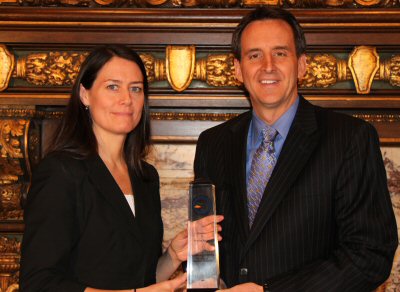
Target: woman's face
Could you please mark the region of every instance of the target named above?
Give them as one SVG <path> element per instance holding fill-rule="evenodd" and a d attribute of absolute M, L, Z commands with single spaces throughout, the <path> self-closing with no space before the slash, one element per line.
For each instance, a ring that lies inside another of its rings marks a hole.
<path fill-rule="evenodd" d="M 98 141 L 111 138 L 117 136 L 125 136 L 137 126 L 141 118 L 144 102 L 144 97 L 143 76 L 138 65 L 132 61 L 117 57 L 112 57 L 103 67 L 98 73 L 91 89 L 86 89 L 80 84 L 80 95 L 82 103 L 89 108 L 92 119 L 93 130 Z"/>

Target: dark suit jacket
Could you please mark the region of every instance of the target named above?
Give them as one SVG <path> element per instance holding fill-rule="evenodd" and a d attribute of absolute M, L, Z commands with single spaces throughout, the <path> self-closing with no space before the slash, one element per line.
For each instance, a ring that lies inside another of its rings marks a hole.
<path fill-rule="evenodd" d="M 247 134 L 252 114 L 248 112 L 202 133 L 198 141 L 195 160 L 195 177 L 210 179 L 216 186 L 217 211 L 225 216 L 222 226 L 221 259 L 221 273 L 228 286 L 243 282 L 267 283 L 272 291 L 370 291 L 386 279 L 390 273 L 394 254 L 397 244 L 397 230 L 387 186 L 386 175 L 380 152 L 378 136 L 374 128 L 364 121 L 313 106 L 300 96 L 299 107 L 261 202 L 251 230 L 249 230 L 246 202 L 245 167 Z"/>
<path fill-rule="evenodd" d="M 84 160 L 78 160 L 63 154 L 48 156 L 43 160 L 34 174 L 25 209 L 25 230 L 22 245 L 20 284 L 22 291 L 84 291 L 86 286 L 102 289 L 129 289 L 146 286 L 155 282 L 155 274 L 157 262 L 160 255 L 163 233 L 159 192 L 159 181 L 157 172 L 150 164 L 143 164 L 147 179 L 141 179 L 131 173 L 132 186 L 134 191 L 136 217 L 132 212 L 120 189 L 103 162 L 98 155 Z"/>

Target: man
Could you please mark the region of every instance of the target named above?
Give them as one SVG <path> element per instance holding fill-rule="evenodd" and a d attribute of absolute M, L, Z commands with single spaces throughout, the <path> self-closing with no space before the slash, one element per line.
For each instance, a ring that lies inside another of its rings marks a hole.
<path fill-rule="evenodd" d="M 252 12 L 241 21 L 233 35 L 232 41 L 237 79 L 245 84 L 252 106 L 252 110 L 202 133 L 198 141 L 195 162 L 195 177 L 210 179 L 216 186 L 217 213 L 224 215 L 220 253 L 221 274 L 228 287 L 247 282 L 257 283 L 259 290 L 286 291 L 371 291 L 380 285 L 390 274 L 394 253 L 397 246 L 397 229 L 388 191 L 385 171 L 380 152 L 378 136 L 373 126 L 361 120 L 311 105 L 298 93 L 297 80 L 302 78 L 306 71 L 305 40 L 302 30 L 293 15 L 284 10 L 261 7 Z M 235 291 L 250 289 L 246 284 L 235 287 Z"/>

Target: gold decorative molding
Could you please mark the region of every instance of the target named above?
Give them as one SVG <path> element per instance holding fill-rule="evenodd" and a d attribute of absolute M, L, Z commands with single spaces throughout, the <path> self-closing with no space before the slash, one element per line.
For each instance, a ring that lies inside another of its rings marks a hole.
<path fill-rule="evenodd" d="M 0 120 L 0 148 L 1 158 L 5 158 L 18 159 L 23 158 L 23 151 L 21 147 L 21 142 L 19 138 L 24 136 L 24 135 L 29 124 L 29 120 L 20 119 L 18 120 Z"/>
<path fill-rule="evenodd" d="M 176 7 L 233 7 L 237 6 L 240 2 L 237 0 L 171 0 L 172 5 Z"/>
<path fill-rule="evenodd" d="M 21 207 L 20 199 L 22 194 L 26 192 L 26 187 L 21 184 L 12 184 L 10 185 L 0 185 L 0 201 L 1 205 L 0 214 L 0 220 L 23 220 L 23 211 Z"/>
<path fill-rule="evenodd" d="M 8 87 L 8 85 L 14 66 L 14 57 L 7 49 L 5 45 L 0 44 L 0 92 L 4 90 Z"/>
<path fill-rule="evenodd" d="M 196 64 L 196 79 L 207 82 L 207 84 L 213 86 L 217 87 L 226 86 L 237 86 L 241 84 L 236 78 L 234 72 L 234 54 L 222 54 L 220 55 L 208 55 L 207 58 L 198 60 Z"/>
<path fill-rule="evenodd" d="M 400 114 L 354 114 L 351 116 L 356 117 L 362 119 L 368 122 L 377 123 L 399 123 L 400 121 Z"/>
<path fill-rule="evenodd" d="M 358 94 L 369 94 L 374 80 L 386 81 L 392 86 L 400 87 L 400 54 L 382 60 L 374 47 L 360 46 L 354 48 L 347 60 L 338 58 L 330 54 L 307 54 L 308 67 L 304 78 L 298 82 L 301 88 L 327 88 L 340 82 L 353 80 Z M 205 57 L 196 59 L 195 46 L 166 46 L 166 55 L 164 59 L 157 58 L 151 54 L 147 53 L 139 54 L 145 65 L 148 78 L 150 83 L 160 81 L 168 81 L 170 85 L 175 91 L 182 92 L 195 80 L 206 82 L 209 86 L 218 87 L 231 87 L 240 85 L 234 74 L 234 56 L 230 54 L 210 54 Z M 48 52 L 46 53 L 35 53 L 18 59 L 15 66 L 12 77 L 22 79 L 31 84 L 38 86 L 68 86 L 72 84 L 78 73 L 80 67 L 88 52 Z M 3 91 L 8 85 L 9 79 L 3 86 Z M 9 67 L 0 69 L 4 71 Z"/>
<path fill-rule="evenodd" d="M 152 112 L 151 115 L 151 119 L 154 120 L 178 120 L 199 121 L 226 121 L 239 115 L 238 113 L 190 113 L 170 112 Z"/>
<path fill-rule="evenodd" d="M 22 78 L 32 84 L 39 86 L 61 86 L 72 85 L 77 76 L 80 66 L 88 54 L 87 52 L 82 53 L 70 52 L 51 52 L 47 53 L 39 53 L 28 55 L 17 60 L 17 66 L 15 74 L 15 78 Z"/>
<path fill-rule="evenodd" d="M 323 88 L 331 86 L 335 84 L 339 81 L 343 81 L 348 79 L 347 71 L 347 67 L 345 63 L 341 60 L 337 60 L 334 56 L 327 54 L 321 54 L 319 55 L 307 55 L 307 69 L 306 73 L 304 77 L 300 82 L 300 87 L 321 87 Z"/>
<path fill-rule="evenodd" d="M 36 116 L 37 111 L 33 109 L 17 108 L 10 108 L 0 107 L 0 117 L 5 118 L 19 117 L 20 118 L 31 118 Z"/>
<path fill-rule="evenodd" d="M 395 7 L 399 5 L 398 0 L 328 0 L 324 1 L 306 0 L 281 0 L 279 5 L 283 6 L 286 4 L 293 7 L 306 8 L 334 7 L 339 8 L 339 7 L 344 8 L 349 8 L 360 7 L 364 8 L 377 7 Z M 263 1 L 261 1 L 257 4 L 263 4 Z M 264 1 L 268 2 L 269 0 Z M 247 1 L 253 1 L 249 0 Z"/>
<path fill-rule="evenodd" d="M 166 68 L 164 60 L 160 59 L 156 59 L 153 55 L 145 53 L 144 54 L 140 54 L 140 56 L 145 66 L 148 79 L 149 83 L 166 80 L 167 78 Z"/>
<path fill-rule="evenodd" d="M 233 118 L 241 114 L 239 113 L 205 113 L 171 112 L 152 112 L 150 117 L 154 120 L 173 120 L 206 121 L 226 121 Z M 400 123 L 400 114 L 352 114 L 352 116 L 362 119 L 368 122 L 379 123 Z"/>
<path fill-rule="evenodd" d="M 400 86 L 400 55 L 396 55 L 398 56 L 393 56 L 385 67 L 384 71 L 383 69 L 384 74 L 380 75 L 386 80 L 389 80 L 391 85 L 394 86 Z"/>
<path fill-rule="evenodd" d="M 257 6 L 261 5 L 276 6 L 282 6 L 282 5 L 284 1 L 282 0 L 243 0 L 243 5 L 246 6 Z"/>
<path fill-rule="evenodd" d="M 355 48 L 349 56 L 348 60 L 337 59 L 334 55 L 324 54 L 307 55 L 307 71 L 304 78 L 299 83 L 300 87 L 306 88 L 319 87 L 325 88 L 334 85 L 340 81 L 353 80 L 358 94 L 368 94 L 372 86 L 373 80 L 389 81 L 391 86 L 400 86 L 400 55 L 396 55 L 388 59 L 381 61 L 375 47 L 360 46 Z"/>
<path fill-rule="evenodd" d="M 28 142 L 28 132 L 30 124 L 30 120 L 26 119 L 1 119 L 0 122 L 0 220 L 22 220 L 23 214 L 21 206 L 21 197 L 26 194 L 27 188 L 27 182 L 24 181 L 23 177 L 30 177 L 30 165 L 27 146 Z"/>
<path fill-rule="evenodd" d="M 131 0 L 127 1 L 111 0 L 0 0 L 0 5 L 41 6 L 41 7 L 52 6 L 60 7 L 71 6 L 92 8 L 97 7 L 110 7 L 133 8 L 157 6 L 178 7 L 239 7 L 243 6 L 252 7 L 261 5 L 285 7 L 312 8 L 321 8 L 325 7 L 342 8 L 353 8 L 357 7 L 364 8 L 378 8 L 399 7 L 399 0 L 328 0 L 324 1 L 306 0 L 245 0 L 241 1 L 235 0 L 152 0 Z"/>
<path fill-rule="evenodd" d="M 21 243 L 16 239 L 11 238 L 3 236 L 0 236 L 0 291 L 10 292 L 14 291 L 18 291 L 18 271 L 20 267 L 20 257 Z"/>

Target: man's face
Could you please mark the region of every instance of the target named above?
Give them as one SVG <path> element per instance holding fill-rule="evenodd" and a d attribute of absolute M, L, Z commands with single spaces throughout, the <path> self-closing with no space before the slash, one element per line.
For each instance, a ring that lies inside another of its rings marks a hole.
<path fill-rule="evenodd" d="M 239 81 L 243 82 L 250 95 L 250 99 L 254 110 L 259 117 L 268 123 L 273 123 L 291 106 L 296 99 L 298 94 L 297 89 L 297 79 L 302 78 L 306 71 L 306 57 L 303 55 L 297 58 L 293 33 L 291 27 L 285 22 L 281 20 L 261 20 L 250 23 L 244 30 L 241 37 L 241 61 L 235 60 L 235 70 L 236 76 Z"/>

